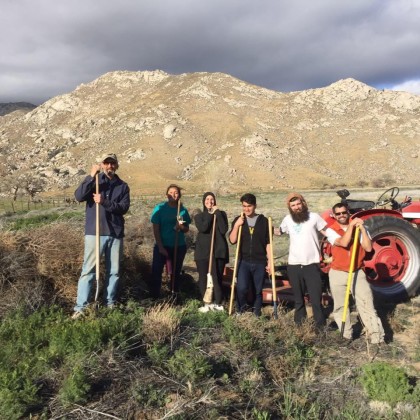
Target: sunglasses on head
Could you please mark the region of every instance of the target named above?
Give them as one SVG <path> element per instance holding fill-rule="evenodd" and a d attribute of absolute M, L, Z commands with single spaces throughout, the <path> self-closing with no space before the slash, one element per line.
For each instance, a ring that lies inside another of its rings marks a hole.
<path fill-rule="evenodd" d="M 346 211 L 342 212 L 340 212 L 334 213 L 335 216 L 346 215 L 349 213 Z"/>

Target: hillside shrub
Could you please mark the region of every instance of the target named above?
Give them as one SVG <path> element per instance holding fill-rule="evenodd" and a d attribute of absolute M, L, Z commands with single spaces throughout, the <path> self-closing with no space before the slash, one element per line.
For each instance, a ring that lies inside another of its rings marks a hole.
<path fill-rule="evenodd" d="M 132 397 L 141 407 L 146 408 L 160 408 L 164 407 L 166 403 L 170 401 L 170 398 L 166 394 L 165 390 L 152 384 L 145 383 L 141 380 L 137 380 L 132 386 L 130 391 Z"/>
<path fill-rule="evenodd" d="M 73 404 L 82 404 L 88 401 L 88 394 L 91 388 L 91 384 L 89 382 L 89 376 L 87 372 L 85 367 L 80 365 L 75 365 L 71 370 L 69 374 L 62 383 L 59 393 L 59 399 L 63 406 L 69 406 Z"/>
<path fill-rule="evenodd" d="M 232 346 L 236 347 L 243 350 L 252 350 L 256 345 L 256 341 L 253 335 L 239 324 L 235 318 L 229 317 L 224 320 L 223 325 L 223 331 L 226 338 Z"/>
<path fill-rule="evenodd" d="M 196 348 L 191 347 L 187 348 L 180 347 L 168 361 L 168 368 L 171 374 L 178 379 L 185 382 L 195 383 L 211 374 L 212 369 L 210 364 L 206 357 Z"/>
<path fill-rule="evenodd" d="M 156 342 L 149 348 L 148 348 L 146 352 L 148 357 L 153 365 L 164 370 L 170 354 L 170 349 L 168 345 L 163 345 Z"/>
<path fill-rule="evenodd" d="M 282 418 L 286 419 L 307 420 L 311 419 L 316 420 L 322 418 L 322 409 L 321 404 L 317 401 L 312 401 L 307 392 L 299 389 L 295 389 L 290 383 L 286 383 L 283 387 L 283 398 L 278 405 L 278 411 Z"/>
<path fill-rule="evenodd" d="M 20 366 L 8 369 L 0 368 L 0 418 L 13 420 L 18 419 L 25 415 L 30 409 L 40 403 L 41 400 L 38 394 L 39 386 L 36 385 L 31 377 L 29 366 Z"/>
<path fill-rule="evenodd" d="M 370 399 L 387 402 L 389 404 L 393 407 L 399 402 L 412 400 L 414 387 L 410 383 L 409 378 L 404 369 L 393 366 L 385 362 L 379 361 L 364 365 L 361 370 L 360 380 L 364 388 Z"/>
<path fill-rule="evenodd" d="M 66 316 L 62 309 L 54 306 L 42 308 L 29 314 L 22 310 L 13 312 L 4 318 L 0 324 L 0 406 L 0 418 L 10 418 L 9 413 L 18 413 L 17 417 L 21 416 L 33 407 L 42 403 L 42 388 L 48 380 L 55 383 L 59 377 L 63 378 L 59 392 L 59 400 L 64 404 L 85 402 L 90 389 L 90 375 L 84 361 L 89 358 L 90 366 L 93 362 L 92 355 L 97 355 L 109 348 L 125 353 L 138 344 L 143 309 L 132 303 L 125 312 L 117 310 L 105 310 L 90 313 L 82 320 L 73 321 Z"/>
<path fill-rule="evenodd" d="M 313 363 L 315 355 L 316 354 L 312 346 L 308 345 L 296 338 L 291 338 L 288 342 L 281 344 L 276 351 L 270 354 L 265 361 L 266 368 L 267 370 L 277 383 L 284 383 L 289 380 L 294 379 L 298 379 L 304 372 L 308 373 L 308 370 Z"/>

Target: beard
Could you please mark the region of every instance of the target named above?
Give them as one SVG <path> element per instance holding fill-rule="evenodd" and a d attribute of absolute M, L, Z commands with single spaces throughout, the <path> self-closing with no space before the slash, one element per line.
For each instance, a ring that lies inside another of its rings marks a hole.
<path fill-rule="evenodd" d="M 109 169 L 105 171 L 106 175 L 110 178 L 112 179 L 115 175 L 115 171 L 111 169 Z"/>
<path fill-rule="evenodd" d="M 307 206 L 304 205 L 301 211 L 297 212 L 293 212 L 289 207 L 289 212 L 291 216 L 293 221 L 298 224 L 306 222 L 308 219 L 309 221 L 309 211 L 307 207 Z"/>

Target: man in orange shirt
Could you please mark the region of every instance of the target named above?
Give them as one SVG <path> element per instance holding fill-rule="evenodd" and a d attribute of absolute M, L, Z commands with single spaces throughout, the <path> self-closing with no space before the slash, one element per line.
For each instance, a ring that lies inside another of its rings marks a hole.
<path fill-rule="evenodd" d="M 355 266 L 352 279 L 351 290 L 361 320 L 366 330 L 369 339 L 372 344 L 379 344 L 384 342 L 384 332 L 383 327 L 374 307 L 372 291 L 362 268 L 364 259 L 366 252 L 370 252 L 372 248 L 371 238 L 363 223 L 363 220 L 359 218 L 350 219 L 348 208 L 344 203 L 336 203 L 332 209 L 335 221 L 328 231 L 328 240 L 332 245 L 332 259 L 331 268 L 329 272 L 330 287 L 334 302 L 334 309 L 333 313 L 334 319 L 340 330 L 343 315 L 345 295 L 346 292 L 355 227 L 359 227 L 361 235 Z M 350 312 L 348 309 L 343 338 L 352 339 L 352 327 L 350 321 Z"/>

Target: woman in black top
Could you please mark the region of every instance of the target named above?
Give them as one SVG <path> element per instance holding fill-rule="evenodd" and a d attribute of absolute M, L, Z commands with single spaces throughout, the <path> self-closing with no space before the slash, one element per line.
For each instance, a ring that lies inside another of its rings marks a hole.
<path fill-rule="evenodd" d="M 227 241 L 225 236 L 228 229 L 228 221 L 226 213 L 217 208 L 215 195 L 211 192 L 206 192 L 203 196 L 203 211 L 195 216 L 194 219 L 198 232 L 195 249 L 194 257 L 199 275 L 199 289 L 203 298 L 207 287 L 207 275 L 209 267 L 209 262 L 213 223 L 214 218 L 216 218 L 216 224 L 213 249 L 212 276 L 213 282 L 214 300 L 214 304 L 207 304 L 203 307 L 199 309 L 202 313 L 211 310 L 223 310 L 222 302 L 223 300 L 222 283 L 224 268 L 229 259 L 229 253 Z"/>

